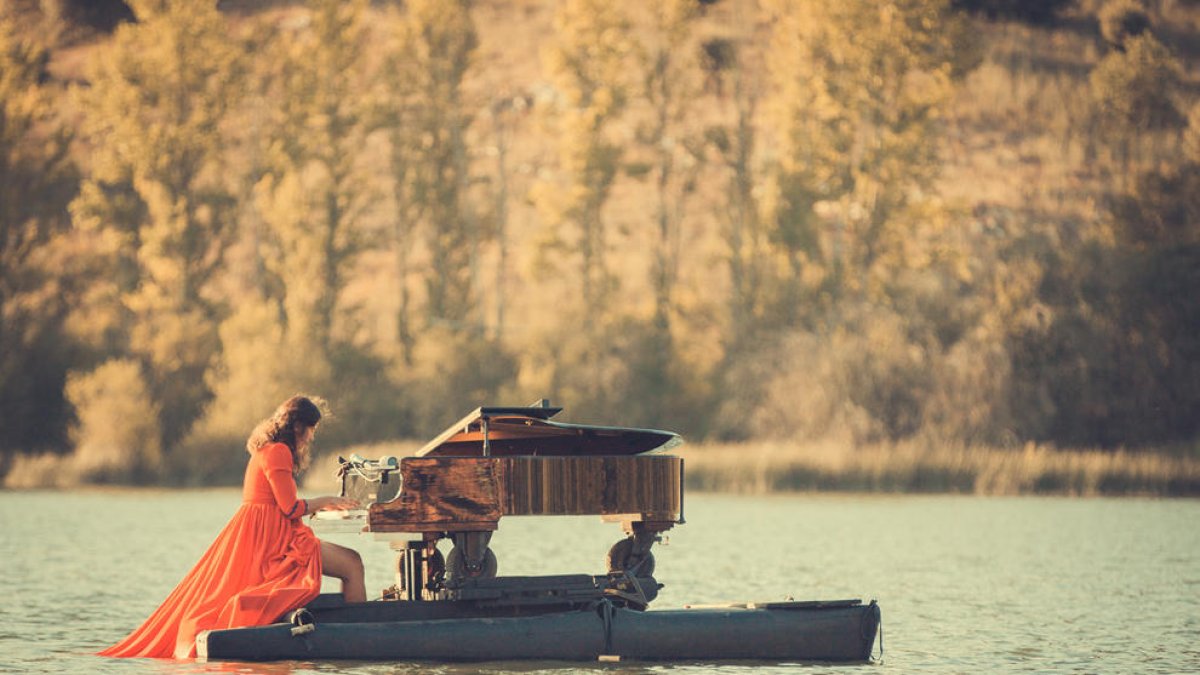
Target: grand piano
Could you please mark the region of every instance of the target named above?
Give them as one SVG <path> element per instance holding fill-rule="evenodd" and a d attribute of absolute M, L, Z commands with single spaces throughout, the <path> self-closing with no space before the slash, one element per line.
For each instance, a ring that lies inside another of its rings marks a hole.
<path fill-rule="evenodd" d="M 610 548 L 605 562 L 610 576 L 623 579 L 652 579 L 654 564 L 652 547 L 663 532 L 683 522 L 683 459 L 666 453 L 683 442 L 677 434 L 668 431 L 562 423 L 551 419 L 563 410 L 543 400 L 529 407 L 477 407 L 409 457 L 368 460 L 356 456 L 340 462 L 341 493 L 368 505 L 364 530 L 386 539 L 398 550 L 396 600 L 428 600 L 461 598 L 497 574 L 498 560 L 488 544 L 502 517 L 524 515 L 599 516 L 606 521 L 620 523 L 625 536 Z M 453 542 L 449 554 L 443 557 L 436 544 L 444 538 Z M 656 590 L 643 583 L 637 590 L 648 602 Z"/>

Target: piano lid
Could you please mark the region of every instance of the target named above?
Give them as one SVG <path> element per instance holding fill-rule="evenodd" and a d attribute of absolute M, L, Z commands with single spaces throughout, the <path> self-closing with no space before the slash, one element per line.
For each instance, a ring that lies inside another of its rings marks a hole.
<path fill-rule="evenodd" d="M 541 405 L 526 407 L 480 407 L 468 414 L 415 453 L 416 457 L 484 456 L 484 426 L 490 456 L 526 455 L 537 456 L 630 455 L 667 450 L 682 444 L 679 434 L 667 431 L 619 427 L 573 424 L 550 421 L 561 409 L 542 401 Z"/>

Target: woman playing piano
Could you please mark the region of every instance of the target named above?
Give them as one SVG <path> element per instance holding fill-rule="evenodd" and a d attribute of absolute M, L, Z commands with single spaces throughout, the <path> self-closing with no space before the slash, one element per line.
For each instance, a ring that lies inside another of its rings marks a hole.
<path fill-rule="evenodd" d="M 294 475 L 308 464 L 309 446 L 322 415 L 320 407 L 310 398 L 295 395 L 280 406 L 273 415 L 257 425 L 246 444 L 250 456 L 244 479 L 242 505 L 197 564 L 141 626 L 123 640 L 99 653 L 104 656 L 183 658 L 195 657 L 195 638 L 200 631 L 266 624 L 314 599 L 320 591 L 322 574 L 340 578 L 346 602 L 365 602 L 363 564 L 356 551 L 317 539 L 301 517 L 322 510 L 343 510 L 358 507 L 354 500 L 332 496 L 298 499 Z"/>

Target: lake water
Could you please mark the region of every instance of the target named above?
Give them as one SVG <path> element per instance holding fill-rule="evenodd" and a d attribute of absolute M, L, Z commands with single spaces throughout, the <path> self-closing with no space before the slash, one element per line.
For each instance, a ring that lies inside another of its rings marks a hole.
<path fill-rule="evenodd" d="M 787 664 L 583 664 L 539 662 L 469 664 L 337 663 L 226 664 L 98 658 L 89 654 L 123 637 L 153 609 L 196 560 L 236 508 L 241 494 L 235 490 L 0 492 L 0 555 L 5 599 L 0 605 L 0 671 L 134 673 L 274 672 L 417 673 L 696 673 L 801 672 L 805 673 L 1146 672 L 1200 672 L 1200 501 L 816 495 L 756 497 L 688 494 L 685 524 L 670 531 L 667 544 L 656 547 L 657 578 L 666 585 L 653 607 L 749 600 L 876 598 L 883 609 L 883 662 L 846 666 Z M 526 518 L 506 518 L 492 541 L 503 574 L 601 573 L 607 548 L 620 537 L 619 527 L 593 518 Z M 328 536 L 363 552 L 371 593 L 391 584 L 393 555 L 386 545 L 363 535 Z"/>

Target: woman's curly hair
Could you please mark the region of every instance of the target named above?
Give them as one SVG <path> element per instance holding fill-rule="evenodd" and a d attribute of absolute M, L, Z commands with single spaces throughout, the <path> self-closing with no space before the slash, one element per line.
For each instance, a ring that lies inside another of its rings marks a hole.
<path fill-rule="evenodd" d="M 322 409 L 326 407 L 325 401 L 317 397 L 295 395 L 283 402 L 272 415 L 258 424 L 251 433 L 247 442 L 247 451 L 251 453 L 271 443 L 283 443 L 288 446 L 292 454 L 296 472 L 303 470 L 309 464 L 309 455 L 308 448 L 297 448 L 296 439 L 296 426 L 313 427 L 322 419 Z"/>

